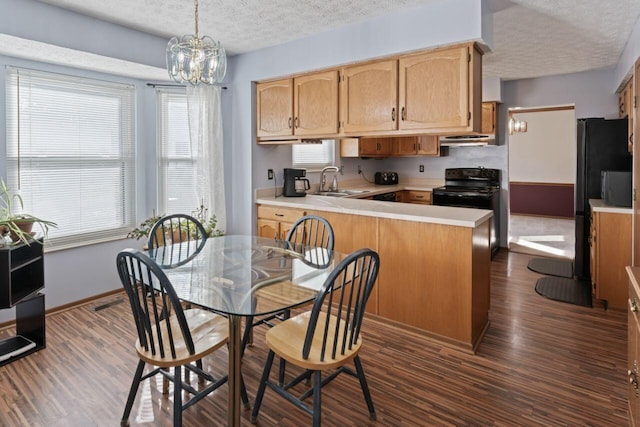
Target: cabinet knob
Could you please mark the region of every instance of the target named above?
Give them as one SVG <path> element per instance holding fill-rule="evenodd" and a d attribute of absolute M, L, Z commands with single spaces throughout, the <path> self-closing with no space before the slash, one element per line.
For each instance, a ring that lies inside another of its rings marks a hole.
<path fill-rule="evenodd" d="M 391 115 L 392 121 L 395 121 L 396 111 L 395 107 L 393 108 L 392 109 L 392 113 Z"/>
<path fill-rule="evenodd" d="M 288 122 L 288 128 L 291 129 L 292 127 L 292 119 L 293 118 L 289 117 Z"/>
<path fill-rule="evenodd" d="M 634 297 L 634 299 L 630 301 L 630 311 L 635 313 L 638 312 L 638 306 L 637 302 Z"/>
<path fill-rule="evenodd" d="M 298 117 L 295 117 L 294 122 L 294 127 L 297 128 L 299 127 L 299 124 Z"/>
<path fill-rule="evenodd" d="M 404 106 L 403 105 L 401 112 L 401 120 L 404 121 L 406 120 L 406 111 Z"/>
<path fill-rule="evenodd" d="M 629 383 L 632 384 L 636 392 L 637 395 L 639 388 L 639 386 L 637 376 L 637 374 L 631 370 L 628 370 Z"/>

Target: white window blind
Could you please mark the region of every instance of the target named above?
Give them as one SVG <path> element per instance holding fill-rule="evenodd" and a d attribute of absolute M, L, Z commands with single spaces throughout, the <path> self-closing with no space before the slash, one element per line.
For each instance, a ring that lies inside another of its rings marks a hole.
<path fill-rule="evenodd" d="M 135 222 L 134 127 L 135 119 L 134 86 L 51 73 L 8 67 L 6 75 L 7 171 L 9 188 L 14 192 L 19 192 L 24 202 L 24 212 L 57 223 L 59 228 L 49 229 L 49 248 L 73 247 L 124 237 Z"/>
<path fill-rule="evenodd" d="M 292 166 L 296 168 L 305 168 L 309 170 L 318 170 L 326 166 L 330 166 L 335 164 L 335 140 L 321 140 L 321 143 L 315 142 L 307 142 L 300 144 L 296 144 L 292 145 Z"/>
<path fill-rule="evenodd" d="M 158 214 L 191 213 L 201 204 L 197 201 L 193 172 L 194 161 L 192 157 L 189 130 L 187 96 L 184 89 L 180 90 L 162 88 L 157 90 L 159 115 L 158 122 L 159 161 L 158 168 Z"/>

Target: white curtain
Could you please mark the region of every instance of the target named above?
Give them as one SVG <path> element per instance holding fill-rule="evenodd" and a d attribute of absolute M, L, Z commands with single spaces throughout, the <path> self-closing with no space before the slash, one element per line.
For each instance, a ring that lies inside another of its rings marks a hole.
<path fill-rule="evenodd" d="M 224 187 L 223 150 L 223 140 L 221 102 L 221 91 L 220 87 L 208 85 L 198 85 L 196 86 L 187 86 L 187 93 L 191 147 L 194 164 L 194 179 L 199 205 L 201 202 L 208 211 L 209 215 L 215 215 L 217 219 L 217 228 L 224 232 L 226 228 L 226 207 Z"/>

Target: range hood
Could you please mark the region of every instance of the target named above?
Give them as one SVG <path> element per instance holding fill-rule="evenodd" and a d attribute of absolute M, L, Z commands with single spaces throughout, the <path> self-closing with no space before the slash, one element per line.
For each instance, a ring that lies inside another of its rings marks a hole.
<path fill-rule="evenodd" d="M 495 145 L 495 134 L 474 134 L 472 135 L 442 136 L 440 138 L 440 146 L 447 146 L 451 147 L 464 146 L 476 146 Z"/>

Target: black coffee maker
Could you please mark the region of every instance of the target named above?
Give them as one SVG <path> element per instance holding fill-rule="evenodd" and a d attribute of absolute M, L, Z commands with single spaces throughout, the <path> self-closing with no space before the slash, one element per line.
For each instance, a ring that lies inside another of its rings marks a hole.
<path fill-rule="evenodd" d="M 306 175 L 306 170 L 304 169 L 284 168 L 284 177 L 283 196 L 288 197 L 301 197 L 306 196 L 306 190 L 310 189 L 309 180 L 304 178 Z"/>

